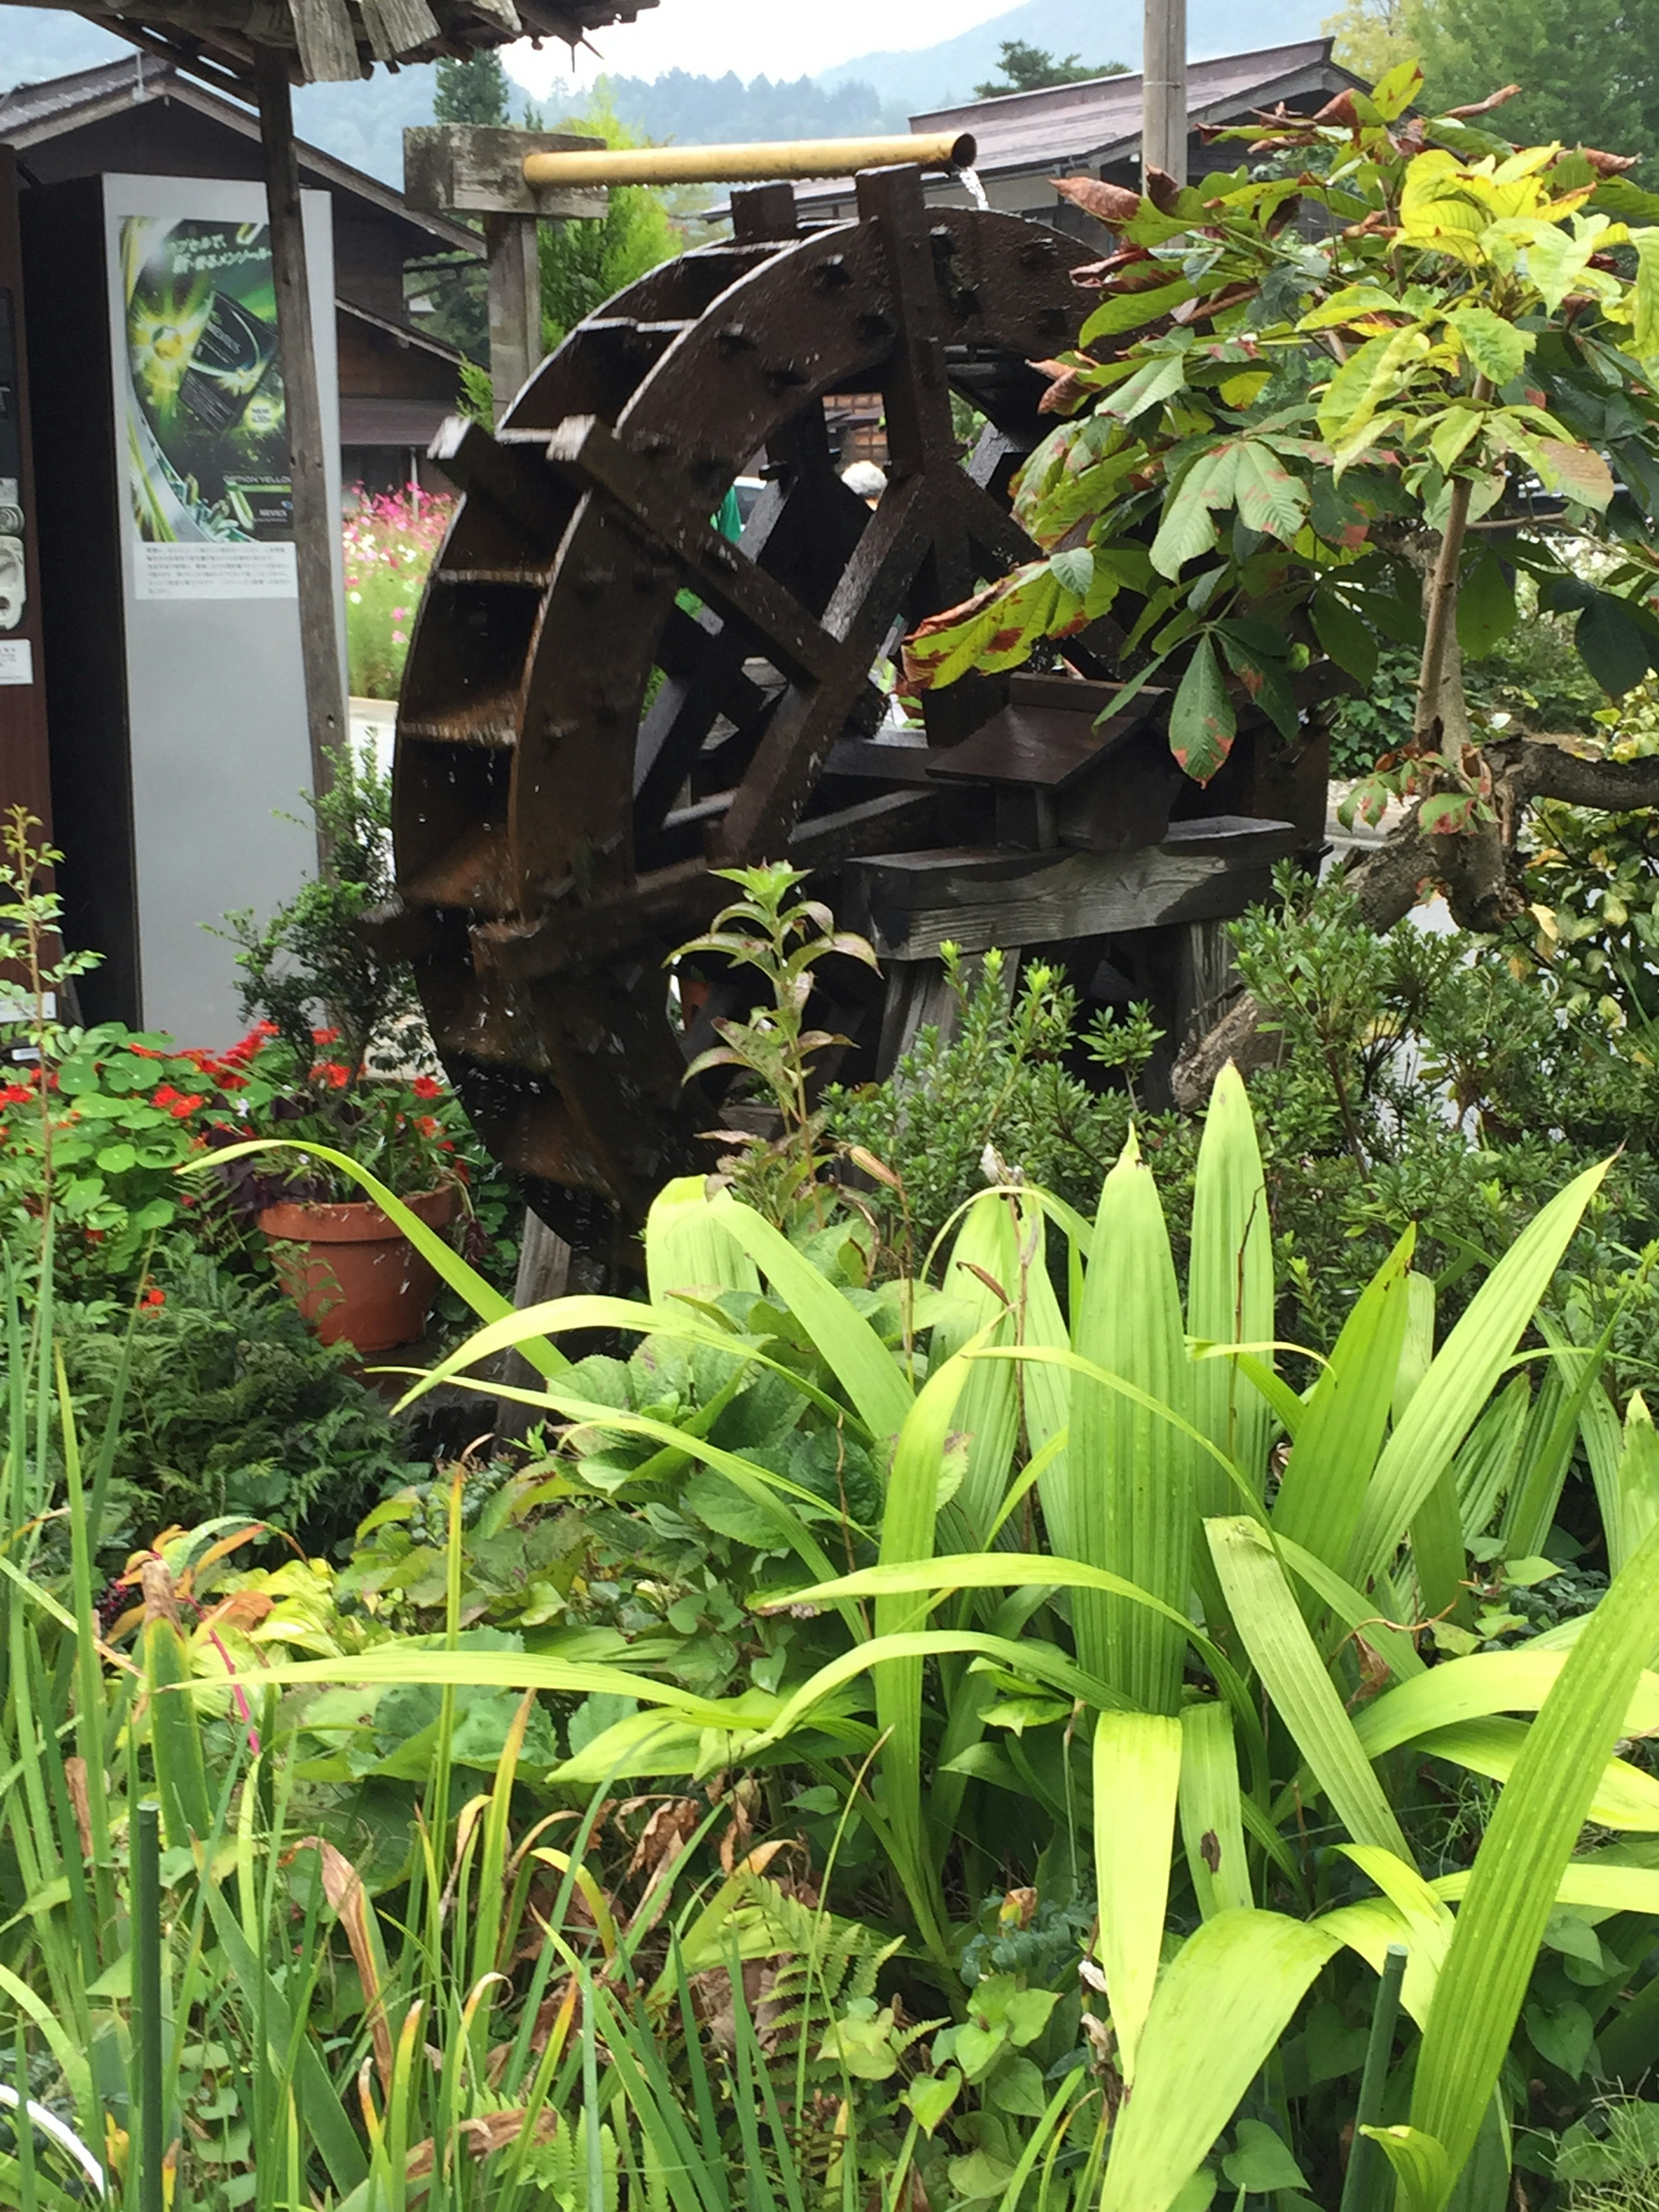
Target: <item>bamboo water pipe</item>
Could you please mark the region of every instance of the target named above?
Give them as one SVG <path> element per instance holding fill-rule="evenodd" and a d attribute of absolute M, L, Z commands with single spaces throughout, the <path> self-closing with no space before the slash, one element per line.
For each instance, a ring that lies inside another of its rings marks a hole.
<path fill-rule="evenodd" d="M 962 169 L 972 167 L 977 146 L 971 134 L 939 132 L 932 134 L 690 147 L 568 152 L 532 152 L 523 156 L 522 170 L 525 184 L 534 190 L 564 186 L 692 184 L 847 176 L 862 169 L 911 162 L 929 169 Z"/>

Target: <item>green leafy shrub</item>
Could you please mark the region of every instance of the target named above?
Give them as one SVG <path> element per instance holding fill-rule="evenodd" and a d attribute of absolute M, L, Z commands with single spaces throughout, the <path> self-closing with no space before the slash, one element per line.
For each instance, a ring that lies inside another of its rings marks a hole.
<path fill-rule="evenodd" d="M 101 1433 L 118 1392 L 122 1411 L 111 1468 L 112 1487 L 106 1544 L 126 1552 L 169 1525 L 192 1526 L 227 1514 L 265 1521 L 315 1552 L 330 1552 L 387 1490 L 415 1474 L 407 1434 L 391 1421 L 385 1401 L 355 1375 L 348 1347 L 319 1346 L 275 1284 L 230 1271 L 177 1233 L 158 1244 L 130 1328 L 115 1328 L 105 1304 L 61 1307 L 58 1323 L 68 1384 L 88 1427 Z"/>

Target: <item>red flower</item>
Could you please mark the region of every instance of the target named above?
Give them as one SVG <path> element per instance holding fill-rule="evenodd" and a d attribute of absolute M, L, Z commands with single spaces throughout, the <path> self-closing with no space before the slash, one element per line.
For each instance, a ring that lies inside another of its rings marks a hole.
<path fill-rule="evenodd" d="M 415 1116 L 414 1126 L 425 1138 L 431 1139 L 438 1136 L 441 1126 L 436 1118 L 429 1115 Z"/>
<path fill-rule="evenodd" d="M 345 1088 L 350 1082 L 350 1070 L 341 1063 L 325 1061 L 316 1064 L 310 1072 L 313 1081 L 320 1081 L 337 1090 Z"/>
<path fill-rule="evenodd" d="M 165 1060 L 168 1055 L 164 1050 L 140 1045 L 131 1042 L 126 1048 L 133 1055 L 150 1060 Z"/>
<path fill-rule="evenodd" d="M 0 1107 L 16 1103 L 33 1103 L 34 1092 L 26 1085 L 13 1081 L 0 1088 Z"/>
<path fill-rule="evenodd" d="M 180 1094 L 172 1085 L 161 1085 L 152 1095 L 152 1103 L 167 1110 L 174 1119 L 185 1120 L 205 1103 L 205 1094 Z"/>
<path fill-rule="evenodd" d="M 152 1309 L 160 1307 L 166 1303 L 165 1292 L 153 1283 L 146 1285 L 139 1302 L 142 1307 Z"/>
<path fill-rule="evenodd" d="M 340 1034 L 337 1028 L 318 1029 L 313 1030 L 312 1036 L 313 1043 L 319 1046 L 329 1045 L 337 1041 Z"/>
<path fill-rule="evenodd" d="M 437 1079 L 428 1076 L 419 1076 L 414 1079 L 411 1087 L 416 1097 L 425 1101 L 431 1101 L 443 1095 L 443 1085 Z"/>

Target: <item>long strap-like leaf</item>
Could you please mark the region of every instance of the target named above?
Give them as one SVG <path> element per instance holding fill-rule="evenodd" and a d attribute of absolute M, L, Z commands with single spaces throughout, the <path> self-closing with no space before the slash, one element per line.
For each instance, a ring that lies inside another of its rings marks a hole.
<path fill-rule="evenodd" d="M 1460 2172 L 1474 2146 L 1511 2039 L 1549 1913 L 1655 1643 L 1655 1618 L 1659 1610 L 1659 1528 L 1656 1524 L 1613 1583 L 1577 1641 L 1531 1729 L 1483 1838 L 1424 2036 L 1414 2080 L 1410 2122 L 1443 2146 L 1451 2177 Z"/>

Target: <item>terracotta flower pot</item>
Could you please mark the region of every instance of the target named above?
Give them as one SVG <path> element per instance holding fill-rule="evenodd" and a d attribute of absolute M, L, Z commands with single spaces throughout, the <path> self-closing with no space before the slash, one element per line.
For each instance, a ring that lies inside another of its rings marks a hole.
<path fill-rule="evenodd" d="M 378 1352 L 410 1342 L 422 1335 L 438 1285 L 436 1272 L 380 1208 L 368 1202 L 303 1204 L 283 1202 L 264 1209 L 258 1217 L 259 1228 L 279 1248 L 274 1258 L 278 1279 L 322 1343 L 347 1342 L 361 1353 Z M 449 1185 L 404 1200 L 423 1224 L 435 1230 L 447 1225 L 455 1210 L 456 1191 Z"/>

